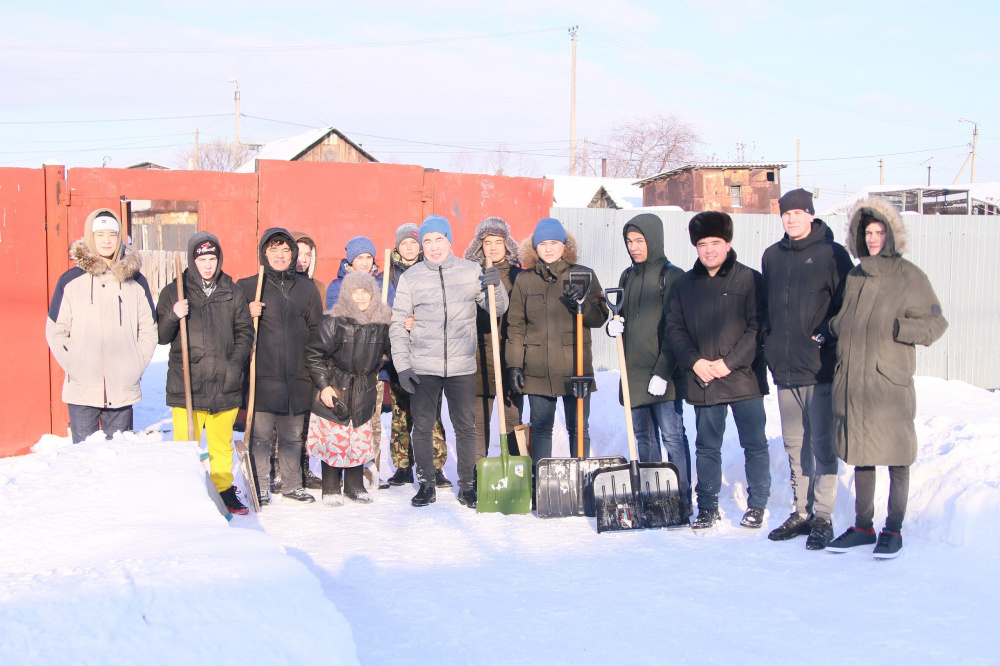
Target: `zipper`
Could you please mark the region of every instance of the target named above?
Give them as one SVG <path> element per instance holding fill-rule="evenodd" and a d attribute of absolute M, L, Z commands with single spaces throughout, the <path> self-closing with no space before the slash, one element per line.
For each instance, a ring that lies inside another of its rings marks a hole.
<path fill-rule="evenodd" d="M 791 258 L 788 262 L 788 267 L 786 281 L 784 311 L 786 319 L 785 322 L 785 380 L 791 382 L 790 373 L 790 360 L 789 356 L 791 319 L 789 315 L 789 304 L 791 287 L 792 261 L 795 257 L 793 249 L 793 254 Z"/>
<path fill-rule="evenodd" d="M 447 333 L 448 315 L 445 285 L 443 278 L 443 271 L 441 265 L 438 268 L 440 282 L 442 289 L 442 296 L 444 317 L 443 334 L 443 340 L 444 344 L 443 349 L 443 361 L 444 365 L 443 370 L 443 376 L 448 377 L 447 367 L 448 353 L 447 347 L 448 343 Z"/>

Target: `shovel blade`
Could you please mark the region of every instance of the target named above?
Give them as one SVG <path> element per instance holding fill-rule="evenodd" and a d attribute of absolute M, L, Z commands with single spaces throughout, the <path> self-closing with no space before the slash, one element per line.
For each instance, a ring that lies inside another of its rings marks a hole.
<path fill-rule="evenodd" d="M 548 458 L 540 460 L 536 469 L 536 510 L 538 518 L 545 518 L 595 515 L 594 495 L 592 487 L 593 475 L 602 468 L 624 464 L 626 460 L 620 456 L 594 458 Z"/>
<path fill-rule="evenodd" d="M 606 468 L 593 475 L 593 492 L 595 503 L 597 528 L 597 532 L 643 529 L 641 508 L 638 495 L 633 490 L 631 465 L 625 464 Z"/>
<path fill-rule="evenodd" d="M 674 528 L 687 526 L 689 522 L 685 513 L 679 487 L 679 477 L 677 467 L 672 463 L 639 463 L 640 486 L 639 493 L 643 524 L 648 528 Z"/>
<path fill-rule="evenodd" d="M 481 459 L 477 462 L 477 513 L 497 512 L 507 515 L 512 514 L 531 513 L 531 458 L 526 456 L 501 456 Z"/>

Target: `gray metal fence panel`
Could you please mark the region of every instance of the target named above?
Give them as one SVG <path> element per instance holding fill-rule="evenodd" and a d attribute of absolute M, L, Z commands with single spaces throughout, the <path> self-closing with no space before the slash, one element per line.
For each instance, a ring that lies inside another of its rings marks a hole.
<path fill-rule="evenodd" d="M 921 216 L 908 214 L 903 217 L 910 243 L 905 256 L 926 273 L 938 296 L 950 325 L 944 337 L 932 347 L 917 347 L 917 371 L 920 375 L 960 380 L 985 388 L 1000 388 L 1000 287 L 997 283 L 995 264 L 1000 256 L 1000 219 L 988 216 Z M 687 271 L 698 258 L 688 236 L 687 225 L 694 213 L 649 208 L 626 210 L 574 208 L 551 208 L 551 216 L 561 220 L 580 245 L 579 262 L 594 269 L 603 287 L 616 286 L 622 271 L 631 263 L 623 242 L 622 230 L 627 221 L 637 214 L 649 212 L 659 215 L 664 223 L 665 249 L 669 260 Z M 779 239 L 783 233 L 779 216 L 771 215 L 734 215 L 734 246 L 740 262 L 758 270 L 764 250 Z M 617 369 L 617 353 L 610 339 L 602 335 L 594 335 L 595 370 Z M 824 217 L 839 243 L 846 243 L 846 216 Z"/>

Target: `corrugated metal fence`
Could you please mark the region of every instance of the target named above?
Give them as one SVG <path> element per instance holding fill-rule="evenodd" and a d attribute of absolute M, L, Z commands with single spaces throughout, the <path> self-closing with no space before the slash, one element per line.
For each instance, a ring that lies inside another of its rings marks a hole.
<path fill-rule="evenodd" d="M 950 325 L 945 337 L 929 348 L 917 346 L 917 371 L 919 375 L 961 380 L 983 388 L 1000 388 L 1000 288 L 995 265 L 1000 255 L 1000 221 L 990 216 L 921 216 L 908 214 L 903 217 L 909 235 L 906 256 L 927 274 L 939 298 Z M 627 210 L 564 208 L 552 208 L 551 215 L 561 221 L 580 244 L 579 262 L 595 270 L 603 287 L 616 286 L 621 273 L 630 263 L 621 232 L 627 220 L 643 212 L 657 213 L 664 222 L 665 251 L 670 261 L 687 270 L 695 263 L 697 255 L 689 240 L 687 225 L 694 213 L 658 210 L 653 208 Z M 783 235 L 780 218 L 772 215 L 733 215 L 735 231 L 733 245 L 740 262 L 759 270 L 763 251 Z M 594 335 L 595 369 L 617 369 L 617 354 L 611 340 L 603 335 Z M 832 216 L 824 219 L 832 229 L 838 242 L 844 243 L 846 217 Z"/>

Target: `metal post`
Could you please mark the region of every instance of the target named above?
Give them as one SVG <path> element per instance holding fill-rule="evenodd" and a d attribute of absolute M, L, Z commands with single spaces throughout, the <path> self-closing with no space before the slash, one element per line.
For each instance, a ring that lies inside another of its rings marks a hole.
<path fill-rule="evenodd" d="M 199 148 L 200 132 L 197 128 L 195 133 L 194 156 L 194 169 L 199 169 Z"/>
<path fill-rule="evenodd" d="M 240 94 L 239 83 L 236 78 L 232 78 L 228 81 L 235 84 L 236 88 L 234 97 L 235 105 L 235 110 L 234 114 L 235 120 L 235 134 L 234 143 L 238 146 L 240 142 L 239 136 L 240 102 Z"/>
<path fill-rule="evenodd" d="M 974 123 L 972 154 L 971 162 L 970 183 L 975 183 L 977 150 L 978 128 L 978 124 Z"/>
<path fill-rule="evenodd" d="M 602 177 L 606 177 L 607 175 L 607 158 L 602 158 L 601 163 L 602 168 L 601 173 Z"/>
<path fill-rule="evenodd" d="M 578 26 L 574 26 L 568 30 L 571 37 L 572 47 L 571 86 L 570 115 L 570 145 L 569 168 L 569 175 L 576 176 L 576 82 L 577 60 L 577 36 Z"/>
<path fill-rule="evenodd" d="M 880 185 L 884 185 L 884 158 L 880 158 L 879 163 L 879 179 Z"/>

